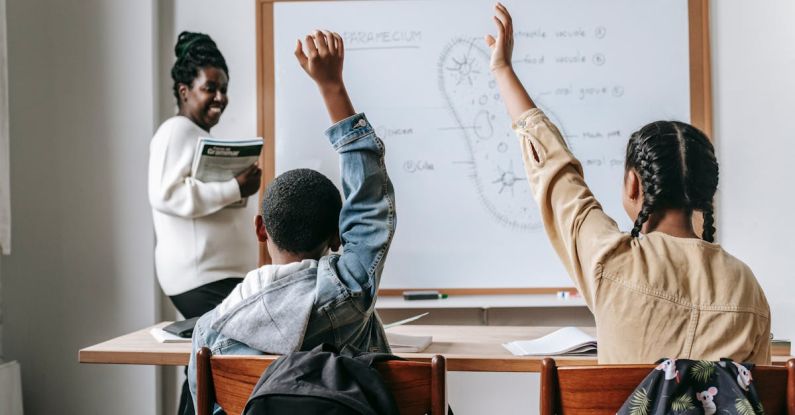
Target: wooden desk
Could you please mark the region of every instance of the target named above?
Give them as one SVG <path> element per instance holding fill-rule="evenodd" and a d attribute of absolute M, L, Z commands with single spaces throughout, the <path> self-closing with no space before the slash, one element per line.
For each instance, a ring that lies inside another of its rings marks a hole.
<path fill-rule="evenodd" d="M 556 329 L 555 327 L 460 326 L 438 326 L 406 325 L 389 329 L 393 332 L 412 335 L 433 335 L 433 344 L 422 353 L 397 354 L 411 360 L 429 360 L 434 354 L 445 354 L 448 370 L 457 371 L 525 372 L 539 372 L 542 358 L 536 357 L 517 357 L 512 355 L 500 345 L 504 342 L 521 339 L 530 339 L 542 336 Z M 149 365 L 187 365 L 191 349 L 191 343 L 159 343 L 150 334 L 150 327 L 92 346 L 79 350 L 79 361 L 83 363 L 138 364 Z M 562 357 L 557 359 L 558 365 L 593 364 L 597 361 L 592 357 Z M 161 323 L 155 326 L 160 327 L 168 323 Z M 587 328 L 592 334 L 595 328 Z"/>
<path fill-rule="evenodd" d="M 406 325 L 389 329 L 393 332 L 411 335 L 433 335 L 433 343 L 422 353 L 397 354 L 409 360 L 428 361 L 434 354 L 443 354 L 447 360 L 448 371 L 487 372 L 539 372 L 542 357 L 518 357 L 512 355 L 500 345 L 508 341 L 537 338 L 557 329 L 557 327 L 476 326 L 455 326 Z M 191 343 L 159 343 L 149 334 L 151 327 L 79 350 L 79 362 L 86 363 L 164 365 L 187 365 L 191 348 Z M 559 357 L 554 358 L 559 366 L 596 364 L 595 357 Z M 783 365 L 789 357 L 775 355 L 772 362 L 777 365 Z M 583 328 L 593 335 L 596 328 Z M 158 328 L 168 323 L 159 323 Z M 279 356 L 265 356 L 274 359 Z"/>
<path fill-rule="evenodd" d="M 163 327 L 170 322 L 162 322 L 154 326 L 143 329 L 79 350 L 78 359 L 80 363 L 130 364 L 147 365 L 187 365 L 191 351 L 191 343 L 161 343 L 154 339 L 150 333 L 151 327 Z"/>

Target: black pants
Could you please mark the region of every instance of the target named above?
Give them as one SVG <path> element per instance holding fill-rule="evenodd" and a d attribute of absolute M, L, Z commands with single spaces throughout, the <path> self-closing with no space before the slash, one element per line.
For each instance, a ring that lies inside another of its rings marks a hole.
<path fill-rule="evenodd" d="M 213 309 L 224 300 L 237 284 L 241 282 L 242 278 L 228 278 L 222 280 L 207 284 L 181 294 L 169 297 L 172 302 L 179 312 L 186 318 L 198 317 Z M 183 384 L 180 399 L 178 415 L 195 415 L 195 411 L 187 380 Z M 187 376 L 187 366 L 185 372 Z"/>

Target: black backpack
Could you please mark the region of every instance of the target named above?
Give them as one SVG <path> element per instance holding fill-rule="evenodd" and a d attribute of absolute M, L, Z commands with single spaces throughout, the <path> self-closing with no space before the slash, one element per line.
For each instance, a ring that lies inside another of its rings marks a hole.
<path fill-rule="evenodd" d="M 343 415 L 400 415 L 394 398 L 378 372 L 372 365 L 376 362 L 401 359 L 393 355 L 381 353 L 362 353 L 346 347 L 340 353 L 332 345 L 322 344 L 310 351 L 294 352 L 279 358 L 270 365 L 262 375 L 253 390 L 243 412 L 245 415 L 314 414 Z"/>

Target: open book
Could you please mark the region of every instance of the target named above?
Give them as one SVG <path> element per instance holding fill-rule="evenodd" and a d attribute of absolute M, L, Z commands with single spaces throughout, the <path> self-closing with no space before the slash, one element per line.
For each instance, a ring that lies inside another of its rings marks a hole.
<path fill-rule="evenodd" d="M 198 142 L 192 168 L 192 176 L 196 179 L 203 182 L 227 181 L 233 178 L 252 165 L 258 160 L 263 144 L 263 138 L 258 138 L 246 140 L 228 141 L 201 137 Z M 232 207 L 242 207 L 246 205 L 247 197 L 228 206 Z"/>
<path fill-rule="evenodd" d="M 502 345 L 514 355 L 521 356 L 533 356 L 542 355 L 546 356 L 565 355 L 595 355 L 597 350 L 597 344 L 596 339 L 579 329 L 574 327 L 564 327 L 538 339 L 531 340 L 513 341 Z"/>

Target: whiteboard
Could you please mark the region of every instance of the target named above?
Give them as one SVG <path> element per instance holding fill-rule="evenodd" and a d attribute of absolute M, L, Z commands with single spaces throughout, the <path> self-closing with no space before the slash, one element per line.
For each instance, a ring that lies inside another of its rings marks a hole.
<path fill-rule="evenodd" d="M 273 7 L 275 102 L 275 174 L 294 168 L 315 168 L 339 184 L 339 159 L 322 134 L 330 123 L 316 87 L 296 63 L 293 50 L 297 39 L 320 27 L 340 32 L 346 44 L 344 77 L 356 110 L 364 112 L 386 145 L 386 164 L 396 192 L 397 230 L 386 263 L 380 288 L 452 287 L 457 288 L 560 287 L 572 284 L 546 236 L 524 172 L 517 138 L 488 68 L 489 54 L 482 35 L 494 32 L 492 0 L 277 2 Z M 621 206 L 624 154 L 628 136 L 647 122 L 659 119 L 690 121 L 688 11 L 687 0 L 524 0 L 504 2 L 514 15 L 515 43 L 513 66 L 535 101 L 560 128 L 575 155 L 583 162 L 586 179 L 599 201 L 624 231 L 632 226 Z"/>

